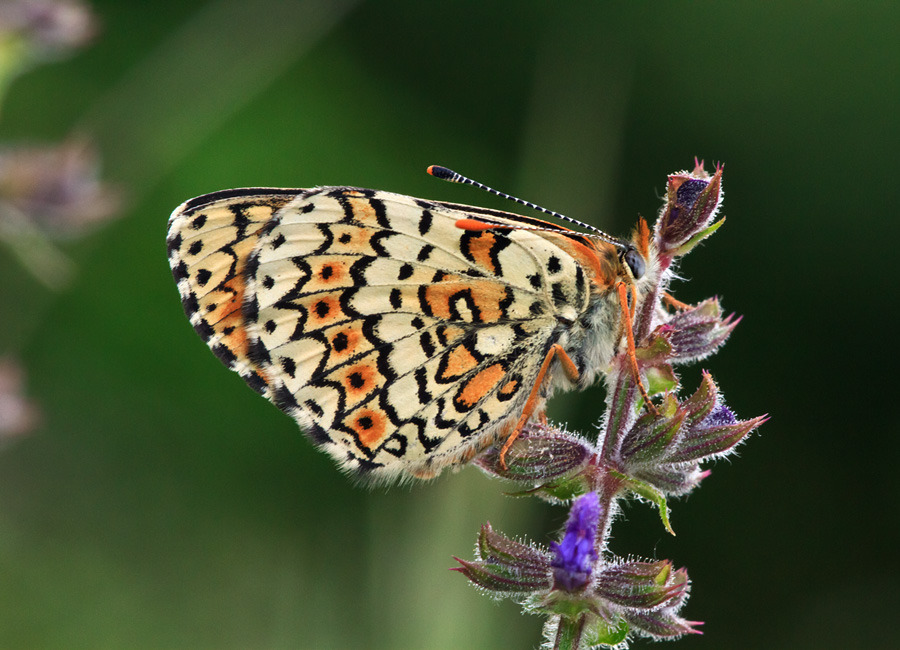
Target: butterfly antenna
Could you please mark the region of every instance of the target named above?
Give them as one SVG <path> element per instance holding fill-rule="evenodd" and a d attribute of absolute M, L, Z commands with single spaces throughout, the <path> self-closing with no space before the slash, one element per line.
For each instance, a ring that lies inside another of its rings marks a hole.
<path fill-rule="evenodd" d="M 538 205 L 499 191 L 473 180 L 443 166 L 432 165 L 427 168 L 427 173 L 439 179 L 455 183 L 468 184 L 493 194 L 576 225 L 593 233 L 605 240 L 618 246 L 622 246 L 621 242 L 610 236 L 601 230 L 593 226 L 562 214 L 542 207 Z"/>

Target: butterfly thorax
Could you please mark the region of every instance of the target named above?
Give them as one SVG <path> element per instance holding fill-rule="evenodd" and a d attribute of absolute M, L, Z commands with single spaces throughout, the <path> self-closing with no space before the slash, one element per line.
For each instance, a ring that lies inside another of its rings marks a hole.
<path fill-rule="evenodd" d="M 640 279 L 635 279 L 623 260 L 621 247 L 590 235 L 583 235 L 577 238 L 555 237 L 568 243 L 561 243 L 589 274 L 591 278 L 588 300 L 576 320 L 560 322 L 557 341 L 564 349 L 579 370 L 577 389 L 584 389 L 594 384 L 598 376 L 607 371 L 614 356 L 620 352 L 625 340 L 624 321 L 618 295 L 615 287 L 622 282 L 629 288 L 630 299 L 640 301 L 646 290 L 652 285 L 656 272 L 655 268 L 648 268 Z M 572 384 L 560 367 L 556 367 L 552 375 L 551 391 L 557 388 L 570 388 Z M 636 233 L 633 248 L 642 249 L 644 259 L 650 258 L 647 241 Z"/>

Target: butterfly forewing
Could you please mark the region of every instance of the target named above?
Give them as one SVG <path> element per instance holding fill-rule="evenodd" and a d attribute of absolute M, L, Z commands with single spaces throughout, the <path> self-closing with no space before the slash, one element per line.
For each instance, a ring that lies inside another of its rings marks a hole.
<path fill-rule="evenodd" d="M 516 230 L 467 231 L 455 223 L 485 211 L 344 186 L 308 190 L 248 190 L 203 196 L 179 207 L 170 221 L 170 259 L 189 318 L 219 358 L 294 418 L 347 469 L 373 472 L 382 479 L 399 474 L 426 476 L 463 461 L 493 442 L 520 414 L 548 348 L 558 338 L 560 319 L 570 321 L 587 309 L 589 297 L 584 269 L 545 233 Z M 491 211 L 491 220 L 516 222 L 517 216 Z"/>

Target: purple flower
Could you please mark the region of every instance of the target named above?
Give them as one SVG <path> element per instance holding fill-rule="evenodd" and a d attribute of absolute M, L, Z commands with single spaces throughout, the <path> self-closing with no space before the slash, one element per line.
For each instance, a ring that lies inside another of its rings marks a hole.
<path fill-rule="evenodd" d="M 571 509 L 563 540 L 559 543 L 550 543 L 553 556 L 551 561 L 554 577 L 554 589 L 574 592 L 583 589 L 589 582 L 593 566 L 599 557 L 595 548 L 595 541 L 600 514 L 599 498 L 596 492 L 591 492 L 577 499 Z"/>
<path fill-rule="evenodd" d="M 708 416 L 703 423 L 703 427 L 716 427 L 736 424 L 737 420 L 733 412 L 728 407 L 723 404 L 719 404 Z"/>

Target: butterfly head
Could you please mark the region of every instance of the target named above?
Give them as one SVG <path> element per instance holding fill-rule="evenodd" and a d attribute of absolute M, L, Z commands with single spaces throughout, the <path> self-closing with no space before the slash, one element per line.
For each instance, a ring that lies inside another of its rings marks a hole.
<path fill-rule="evenodd" d="M 646 270 L 646 263 L 643 257 L 637 251 L 634 247 L 629 245 L 620 256 L 624 267 L 627 268 L 632 279 L 636 281 L 641 279 L 644 275 Z"/>
<path fill-rule="evenodd" d="M 643 285 L 652 284 L 657 273 L 655 262 L 655 253 L 651 243 L 649 227 L 646 221 L 642 217 L 634 230 L 630 241 L 620 242 L 618 252 L 620 275 L 622 280 L 640 290 Z"/>

